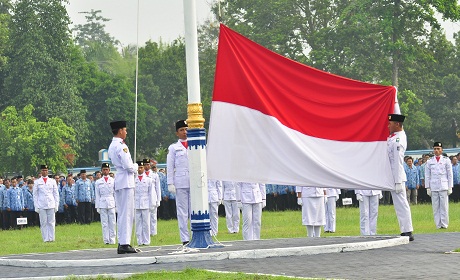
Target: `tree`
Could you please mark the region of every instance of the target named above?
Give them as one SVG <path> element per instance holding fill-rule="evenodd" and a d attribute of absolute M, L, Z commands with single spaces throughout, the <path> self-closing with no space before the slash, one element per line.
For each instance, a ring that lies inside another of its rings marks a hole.
<path fill-rule="evenodd" d="M 31 175 L 37 174 L 39 164 L 48 164 L 53 172 L 66 172 L 68 167 L 75 164 L 67 159 L 71 159 L 75 152 L 68 143 L 73 142 L 75 137 L 75 131 L 64 123 L 61 119 L 54 117 L 50 118 L 47 122 L 39 122 L 33 115 L 34 109 L 32 105 L 28 105 L 18 112 L 14 106 L 9 106 L 1 113 L 0 132 L 0 141 L 6 145 L 1 145 L 0 152 L 2 155 L 2 165 L 0 165 L 0 172 L 8 172 L 13 171 L 24 174 Z"/>
<path fill-rule="evenodd" d="M 76 83 L 75 71 L 72 67 L 71 56 L 75 47 L 71 38 L 68 26 L 70 21 L 62 0 L 19 0 L 15 3 L 10 30 L 10 47 L 8 51 L 9 62 L 6 70 L 5 87 L 1 97 L 5 102 L 0 106 L 4 109 L 6 105 L 12 105 L 20 108 L 31 103 L 37 110 L 33 111 L 38 121 L 44 122 L 49 121 L 55 117 L 63 120 L 65 124 L 71 127 L 78 132 L 75 141 L 68 144 L 78 152 L 82 144 L 89 140 L 85 119 L 87 111 L 82 105 L 82 100 L 77 90 Z"/>

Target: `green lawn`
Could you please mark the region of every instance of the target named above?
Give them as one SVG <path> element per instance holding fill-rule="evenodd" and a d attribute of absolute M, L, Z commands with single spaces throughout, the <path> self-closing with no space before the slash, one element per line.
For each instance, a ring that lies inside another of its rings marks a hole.
<path fill-rule="evenodd" d="M 0 238 L 2 245 L 1 255 L 65 251 L 79 249 L 116 247 L 116 245 L 103 245 L 100 223 L 93 223 L 89 225 L 81 225 L 77 224 L 56 226 L 56 242 L 50 243 L 42 242 L 40 231 L 38 227 L 27 228 L 20 230 L 0 231 Z M 301 225 L 301 211 L 270 212 L 263 211 L 261 239 L 306 237 L 306 228 Z M 451 232 L 460 231 L 460 203 L 450 203 L 450 221 L 449 228 L 441 231 L 436 229 L 433 219 L 431 204 L 412 205 L 411 209 L 415 234 L 422 233 Z M 322 234 L 322 236 L 354 236 L 359 235 L 359 208 L 337 208 L 337 229 L 335 234 Z M 159 220 L 158 227 L 158 235 L 152 238 L 152 245 L 171 245 L 180 243 L 178 229 L 177 220 Z M 381 205 L 379 209 L 378 228 L 378 234 L 396 235 L 400 233 L 393 205 Z M 220 217 L 219 222 L 219 233 L 217 237 L 219 241 L 242 240 L 241 232 L 237 234 L 228 234 L 225 225 L 225 218 Z"/>

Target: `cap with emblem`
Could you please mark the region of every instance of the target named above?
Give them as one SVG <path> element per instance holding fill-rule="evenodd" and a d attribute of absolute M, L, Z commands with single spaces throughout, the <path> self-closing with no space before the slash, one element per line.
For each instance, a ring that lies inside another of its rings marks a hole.
<path fill-rule="evenodd" d="M 101 168 L 110 168 L 110 165 L 107 163 L 102 163 Z"/>
<path fill-rule="evenodd" d="M 176 130 L 177 132 L 180 128 L 184 127 L 188 127 L 186 120 L 180 120 L 175 123 Z"/>
<path fill-rule="evenodd" d="M 396 114 L 390 114 L 388 115 L 388 119 L 389 121 L 402 122 L 400 123 L 404 122 L 405 118 L 405 116 L 404 115 Z"/>
<path fill-rule="evenodd" d="M 136 161 L 137 164 L 140 168 L 140 166 L 144 166 L 144 161 Z"/>
<path fill-rule="evenodd" d="M 144 159 L 143 160 L 144 166 L 146 164 L 150 164 L 150 159 L 146 159 L 148 158 Z"/>
<path fill-rule="evenodd" d="M 441 147 L 442 149 L 442 143 L 440 142 L 434 142 L 433 147 Z"/>
<path fill-rule="evenodd" d="M 40 169 L 48 169 L 48 165 L 44 164 L 46 165 L 42 165 L 41 164 Z"/>
<path fill-rule="evenodd" d="M 119 129 L 126 127 L 126 121 L 112 121 L 114 122 L 110 122 L 110 125 L 112 130 Z"/>

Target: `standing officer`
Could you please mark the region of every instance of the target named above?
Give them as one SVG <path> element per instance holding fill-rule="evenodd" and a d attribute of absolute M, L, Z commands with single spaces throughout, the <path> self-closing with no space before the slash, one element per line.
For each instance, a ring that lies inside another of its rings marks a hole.
<path fill-rule="evenodd" d="M 237 189 L 237 183 L 232 181 L 222 181 L 223 191 L 223 200 L 225 208 L 226 219 L 226 223 L 228 231 L 231 234 L 239 232 L 240 216 L 240 211 L 237 204 L 237 196 L 238 198 L 237 191 L 239 194 L 239 189 Z"/>
<path fill-rule="evenodd" d="M 425 169 L 425 184 L 428 194 L 431 198 L 435 224 L 438 229 L 447 229 L 449 222 L 449 215 L 448 210 L 449 202 L 448 195 L 452 194 L 453 182 L 453 175 L 451 162 L 449 158 L 442 155 L 443 150 L 441 142 L 435 142 L 433 146 L 434 152 L 434 156 L 428 160 Z"/>
<path fill-rule="evenodd" d="M 64 203 L 64 215 L 66 223 L 75 223 L 75 222 L 77 218 L 77 206 L 75 194 L 75 183 L 73 183 L 73 179 L 71 175 L 67 175 L 66 185 L 62 188 L 61 193 L 62 199 Z"/>
<path fill-rule="evenodd" d="M 157 235 L 158 208 L 161 202 L 161 194 L 160 179 L 158 174 L 156 170 L 155 164 L 152 171 L 150 162 L 151 163 L 150 159 L 143 159 L 144 171 L 145 175 L 151 179 L 154 189 L 154 194 L 155 196 L 152 202 L 152 206 L 150 209 L 150 235 L 153 236 Z"/>
<path fill-rule="evenodd" d="M 138 167 L 138 173 L 135 179 L 135 204 L 134 202 L 135 211 L 136 233 L 138 245 L 150 245 L 150 212 L 153 206 L 157 199 L 152 179 L 144 174 L 144 161 L 137 161 Z"/>
<path fill-rule="evenodd" d="M 190 241 L 190 236 L 188 224 L 190 220 L 191 214 L 190 183 L 189 173 L 188 154 L 187 131 L 188 126 L 185 120 L 180 120 L 175 123 L 176 131 L 176 136 L 179 138 L 178 141 L 170 145 L 168 149 L 167 162 L 167 175 L 168 191 L 176 195 L 176 209 L 181 242 L 185 245 Z"/>
<path fill-rule="evenodd" d="M 243 240 L 260 240 L 261 225 L 262 215 L 262 210 L 266 205 L 266 195 L 265 184 L 253 183 L 238 182 L 237 187 L 240 191 L 238 192 L 237 203 L 240 202 L 242 208 L 243 230 Z"/>
<path fill-rule="evenodd" d="M 379 199 L 383 198 L 382 190 L 355 190 L 356 196 L 359 203 L 360 215 L 360 232 L 362 236 L 371 235 L 376 235 L 377 227 L 378 211 L 379 203 Z"/>
<path fill-rule="evenodd" d="M 91 203 L 94 196 L 94 193 L 92 185 L 92 181 L 87 177 L 86 170 L 80 170 L 80 179 L 76 180 L 75 195 L 77 204 L 79 220 L 81 224 L 91 224 L 91 216 L 92 207 Z"/>
<path fill-rule="evenodd" d="M 326 191 L 322 188 L 312 187 L 296 186 L 297 200 L 297 204 L 302 207 L 302 225 L 305 225 L 307 230 L 307 237 L 320 237 L 321 230 L 321 226 L 325 225 L 325 199 Z"/>
<path fill-rule="evenodd" d="M 101 167 L 102 177 L 98 179 L 95 183 L 95 205 L 97 213 L 99 213 L 101 222 L 103 236 L 103 240 L 105 244 L 115 244 L 115 239 L 116 235 L 115 228 L 116 227 L 115 194 L 114 179 L 108 175 L 110 171 L 110 167 L 108 163 L 103 163 Z"/>
<path fill-rule="evenodd" d="M 110 123 L 111 129 L 114 136 L 108 150 L 109 159 L 111 160 L 117 171 L 114 182 L 115 188 L 115 196 L 118 215 L 117 219 L 118 249 L 118 254 L 133 253 L 138 253 L 130 244 L 134 218 L 134 191 L 135 185 L 134 180 L 134 176 L 137 171 L 137 164 L 133 163 L 128 147 L 124 141 L 127 135 L 126 125 L 126 121 L 115 121 Z"/>
<path fill-rule="evenodd" d="M 12 186 L 7 192 L 7 204 L 6 202 L 7 211 L 10 212 L 10 223 L 11 221 L 10 227 L 14 229 L 18 229 L 19 227 L 17 224 L 17 218 L 23 217 L 22 216 L 24 208 L 24 198 L 22 189 L 18 186 L 17 178 L 12 178 L 11 181 Z"/>
<path fill-rule="evenodd" d="M 388 126 L 390 134 L 387 140 L 388 154 L 393 177 L 395 184 L 395 190 L 391 192 L 392 198 L 399 224 L 401 233 L 401 236 L 409 236 L 409 240 L 413 242 L 414 238 L 412 232 L 413 230 L 411 214 L 409 204 L 406 195 L 405 183 L 407 180 L 406 174 L 404 168 L 404 156 L 407 146 L 407 138 L 403 128 L 403 123 L 405 119 L 405 116 L 397 114 L 391 114 L 388 116 L 389 122 Z"/>
<path fill-rule="evenodd" d="M 39 213 L 40 225 L 42 236 L 44 242 L 51 242 L 55 241 L 55 214 L 58 210 L 59 204 L 59 196 L 58 187 L 54 179 L 48 177 L 48 165 L 41 165 L 41 177 L 34 182 L 33 193 L 34 204 L 36 213 Z"/>
<path fill-rule="evenodd" d="M 211 236 L 217 236 L 218 230 L 218 208 L 221 203 L 222 205 L 222 197 L 223 199 L 222 190 L 222 185 L 221 181 L 217 180 L 212 180 L 208 179 L 208 196 L 209 210 L 210 224 L 211 230 L 210 232 Z"/>
<path fill-rule="evenodd" d="M 340 189 L 331 188 L 327 188 L 326 191 L 325 212 L 325 221 L 324 232 L 327 233 L 334 233 L 336 230 L 336 203 L 338 199 L 341 192 Z"/>

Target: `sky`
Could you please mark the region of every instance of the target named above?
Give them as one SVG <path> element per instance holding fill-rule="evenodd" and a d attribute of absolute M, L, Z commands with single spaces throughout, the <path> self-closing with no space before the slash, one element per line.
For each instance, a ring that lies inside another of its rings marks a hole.
<path fill-rule="evenodd" d="M 126 46 L 130 44 L 136 44 L 137 40 L 137 6 L 139 2 L 139 37 L 138 41 L 141 46 L 149 39 L 157 43 L 160 39 L 165 42 L 170 42 L 184 34 L 183 0 L 70 0 L 67 9 L 70 17 L 74 24 L 82 24 L 86 23 L 84 15 L 78 12 L 88 12 L 92 9 L 102 11 L 101 15 L 111 20 L 106 23 L 106 31 L 121 42 L 122 46 Z M 210 8 L 211 4 L 219 0 L 196 0 L 196 11 L 198 24 L 202 24 L 205 20 L 213 17 Z M 452 40 L 454 32 L 460 31 L 460 23 L 443 22 L 442 25 L 446 31 L 447 39 Z"/>
<path fill-rule="evenodd" d="M 100 15 L 111 20 L 105 23 L 106 27 L 105 29 L 111 36 L 120 41 L 123 46 L 137 43 L 137 24 L 138 4 L 139 2 L 139 45 L 143 45 L 146 41 L 150 40 L 157 42 L 161 39 L 165 42 L 170 42 L 184 34 L 184 25 L 183 0 L 70 0 L 67 6 L 67 10 L 71 20 L 75 24 L 82 24 L 86 23 L 85 15 L 79 12 L 89 12 L 92 10 L 101 10 Z M 210 7 L 214 0 L 196 0 L 196 12 L 198 24 L 204 23 L 205 19 L 212 18 Z"/>

